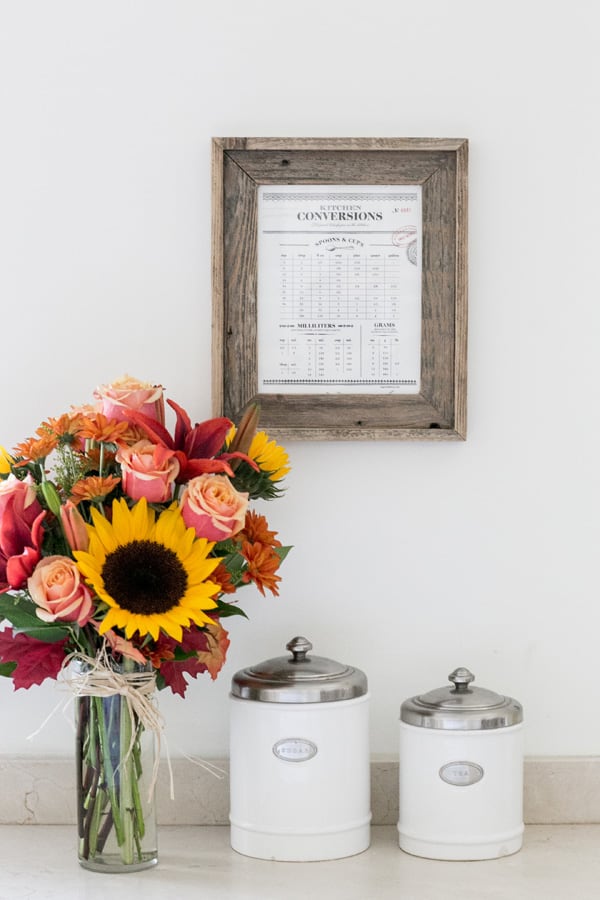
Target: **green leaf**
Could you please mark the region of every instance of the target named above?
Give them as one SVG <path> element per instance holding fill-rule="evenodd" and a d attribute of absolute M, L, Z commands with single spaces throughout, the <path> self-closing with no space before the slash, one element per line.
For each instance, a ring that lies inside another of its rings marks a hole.
<path fill-rule="evenodd" d="M 17 666 L 17 662 L 8 662 L 4 663 L 0 663 L 0 676 L 10 677 Z"/>
<path fill-rule="evenodd" d="M 39 640 L 52 643 L 62 640 L 70 635 L 70 631 L 65 627 L 54 623 L 45 623 L 37 617 L 33 603 L 22 598 L 9 594 L 1 594 L 0 599 L 0 619 L 7 619 L 13 626 L 15 633 L 24 633 Z"/>
<path fill-rule="evenodd" d="M 236 542 L 229 538 L 220 542 L 216 542 L 212 555 L 220 557 L 226 556 L 236 552 L 237 548 Z"/>
<path fill-rule="evenodd" d="M 173 651 L 175 661 L 184 661 L 190 658 L 197 656 L 197 650 L 192 650 L 188 652 L 184 651 L 180 646 L 176 646 Z"/>
<path fill-rule="evenodd" d="M 69 630 L 59 625 L 52 623 L 44 623 L 38 619 L 38 626 L 25 628 L 19 627 L 15 627 L 13 633 L 16 634 L 22 633 L 43 642 L 50 643 L 55 643 L 61 641 L 70 636 Z"/>
<path fill-rule="evenodd" d="M 233 604 L 226 603 L 221 600 L 217 600 L 218 612 L 219 618 L 225 618 L 233 616 L 241 616 L 248 619 L 248 617 L 244 611 L 239 607 Z"/>
<path fill-rule="evenodd" d="M 229 554 L 223 558 L 223 564 L 229 569 L 242 569 L 245 563 L 245 559 L 243 555 L 236 549 L 235 551 Z"/>
<path fill-rule="evenodd" d="M 258 499 L 271 500 L 277 498 L 283 493 L 283 489 L 275 482 L 271 481 L 268 474 L 262 470 L 258 471 L 254 469 L 246 462 L 242 460 L 235 470 L 235 474 L 232 482 L 236 490 L 249 493 L 251 499 Z"/>
<path fill-rule="evenodd" d="M 240 579 L 245 567 L 246 562 L 244 557 L 240 553 L 236 551 L 223 558 L 223 564 L 231 575 L 233 583 L 236 584 Z"/>
<path fill-rule="evenodd" d="M 291 544 L 290 546 L 280 547 L 275 547 L 274 549 L 276 553 L 279 557 L 282 562 L 286 557 L 292 548 Z"/>
<path fill-rule="evenodd" d="M 21 605 L 23 602 L 23 598 L 17 595 L 9 593 L 0 594 L 0 619 L 7 619 L 13 624 L 15 624 L 15 617 L 19 618 L 21 614 Z"/>

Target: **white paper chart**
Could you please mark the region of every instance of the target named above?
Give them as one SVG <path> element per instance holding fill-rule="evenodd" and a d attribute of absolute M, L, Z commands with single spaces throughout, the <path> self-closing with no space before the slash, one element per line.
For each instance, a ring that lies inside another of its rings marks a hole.
<path fill-rule="evenodd" d="M 260 186 L 258 208 L 258 376 L 260 393 L 417 393 L 420 387 L 421 301 L 421 186 L 293 186 Z"/>

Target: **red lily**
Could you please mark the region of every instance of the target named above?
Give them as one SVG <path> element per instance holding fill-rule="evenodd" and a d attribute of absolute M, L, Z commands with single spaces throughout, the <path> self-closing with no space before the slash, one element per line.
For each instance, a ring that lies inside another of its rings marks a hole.
<path fill-rule="evenodd" d="M 27 522 L 23 512 L 21 498 L 11 495 L 6 502 L 0 522 L 0 591 L 11 589 L 22 589 L 41 557 L 41 549 L 43 537 L 43 522 L 47 513 L 41 510 L 31 524 Z"/>
<path fill-rule="evenodd" d="M 176 403 L 169 398 L 168 403 L 175 412 L 177 418 L 174 437 L 161 425 L 157 421 L 138 412 L 131 411 L 127 414 L 129 419 L 143 428 L 151 440 L 160 445 L 173 450 L 180 464 L 180 469 L 177 479 L 177 483 L 186 483 L 192 478 L 205 473 L 224 473 L 232 477 L 234 473 L 229 463 L 230 459 L 242 458 L 256 470 L 260 469 L 256 463 L 245 454 L 240 452 L 226 453 L 219 453 L 232 426 L 232 422 L 224 417 L 214 418 L 193 426 L 188 414 Z"/>

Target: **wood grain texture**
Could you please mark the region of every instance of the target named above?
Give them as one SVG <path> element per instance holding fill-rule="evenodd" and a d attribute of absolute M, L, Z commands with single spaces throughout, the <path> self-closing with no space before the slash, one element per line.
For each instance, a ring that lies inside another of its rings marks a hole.
<path fill-rule="evenodd" d="M 400 152 L 391 150 L 314 150 L 261 150 L 249 151 L 235 150 L 227 152 L 228 157 L 235 161 L 253 180 L 260 184 L 422 184 L 434 175 L 437 169 L 446 163 L 448 152 L 435 150 L 425 154 L 421 151 L 408 150 Z"/>
<path fill-rule="evenodd" d="M 456 155 L 457 162 L 456 207 L 457 212 L 456 231 L 456 274 L 455 297 L 455 420 L 454 426 L 457 434 L 465 440 L 467 431 L 467 349 L 468 327 L 468 143 L 464 140 Z"/>
<path fill-rule="evenodd" d="M 212 148 L 212 410 L 222 410 L 224 405 L 223 396 L 224 377 L 223 364 L 224 277 L 223 262 L 223 146 L 219 141 L 213 141 Z"/>
<path fill-rule="evenodd" d="M 256 332 L 257 324 L 256 268 L 257 250 L 257 219 L 256 186 L 238 165 L 225 154 L 224 163 L 224 219 L 227 224 L 223 240 L 223 304 L 224 312 L 222 325 L 224 372 L 223 401 L 224 414 L 236 420 L 256 394 L 257 382 Z"/>
<path fill-rule="evenodd" d="M 453 428 L 454 334 L 454 270 L 455 266 L 454 243 L 454 217 L 455 169 L 451 158 L 444 166 L 438 167 L 423 189 L 423 248 L 422 271 L 422 338 L 421 361 L 422 392 L 438 412 L 440 427 Z"/>
<path fill-rule="evenodd" d="M 467 244 L 467 141 L 462 139 L 352 138 L 214 138 L 213 145 L 213 413 L 237 420 L 250 402 L 261 403 L 261 425 L 275 439 L 326 440 L 395 439 L 458 440 L 466 438 Z M 422 386 L 420 395 L 311 395 L 258 394 L 257 298 L 257 189 L 260 184 L 297 184 L 421 184 L 423 189 Z"/>
<path fill-rule="evenodd" d="M 413 150 L 424 151 L 440 150 L 457 151 L 467 142 L 463 138 L 414 138 L 392 137 L 377 138 L 371 137 L 321 137 L 317 138 L 299 137 L 286 138 L 276 137 L 225 137 L 212 139 L 225 150 L 337 150 L 335 149 L 362 151 L 370 149 L 381 150 L 409 151 Z"/>

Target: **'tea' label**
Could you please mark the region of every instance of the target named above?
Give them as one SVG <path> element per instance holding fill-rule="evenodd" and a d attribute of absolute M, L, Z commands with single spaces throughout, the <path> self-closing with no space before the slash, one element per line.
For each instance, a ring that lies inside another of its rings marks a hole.
<path fill-rule="evenodd" d="M 439 771 L 439 775 L 442 780 L 448 784 L 455 786 L 469 786 L 478 783 L 484 777 L 484 771 L 482 767 L 475 763 L 466 761 L 455 761 L 442 766 Z"/>

